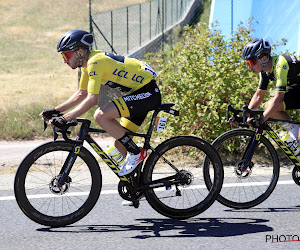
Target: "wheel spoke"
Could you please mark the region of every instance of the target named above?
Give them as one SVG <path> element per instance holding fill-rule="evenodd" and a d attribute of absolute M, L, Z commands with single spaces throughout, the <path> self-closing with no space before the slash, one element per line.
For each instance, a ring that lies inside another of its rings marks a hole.
<path fill-rule="evenodd" d="M 68 155 L 73 149 L 73 145 L 63 142 L 56 142 L 43 145 L 30 153 L 20 166 L 16 174 L 15 191 L 16 198 L 19 205 L 24 213 L 33 220 L 40 224 L 52 226 L 61 226 L 73 223 L 86 215 L 90 211 L 97 201 L 101 188 L 101 173 L 98 164 L 94 158 L 86 149 L 82 148 L 83 154 L 79 153 L 66 181 L 61 187 L 56 186 L 60 177 L 59 173 Z M 86 208 L 83 213 L 79 211 L 82 207 Z"/>
<path fill-rule="evenodd" d="M 260 142 L 255 150 L 253 157 L 249 163 L 245 172 L 236 171 L 244 164 L 244 160 L 241 158 L 244 153 L 247 146 L 254 134 L 255 131 L 243 129 L 237 129 L 228 132 L 219 137 L 213 144 L 217 149 L 222 160 L 224 168 L 224 183 L 218 199 L 221 203 L 229 207 L 236 208 L 247 208 L 255 206 L 262 202 L 271 194 L 275 187 L 279 176 L 279 167 L 278 158 L 275 149 L 267 139 L 263 136 L 261 136 Z"/>
<path fill-rule="evenodd" d="M 164 157 L 157 156 L 149 161 L 152 164 L 144 168 L 146 178 L 146 183 L 158 183 L 162 180 L 167 179 L 177 173 L 178 184 L 159 188 L 154 188 L 146 192 L 146 197 L 151 206 L 158 211 L 172 218 L 186 218 L 197 215 L 205 210 L 212 204 L 218 193 L 222 184 L 222 172 L 219 180 L 213 184 L 214 188 L 210 190 L 206 189 L 203 173 L 203 162 L 206 155 L 215 164 L 210 165 L 213 174 L 218 175 L 221 167 L 221 163 L 215 163 L 219 158 L 209 144 L 196 137 L 178 137 L 166 142 L 158 147 L 159 155 Z M 175 166 L 178 174 L 168 162 Z"/>

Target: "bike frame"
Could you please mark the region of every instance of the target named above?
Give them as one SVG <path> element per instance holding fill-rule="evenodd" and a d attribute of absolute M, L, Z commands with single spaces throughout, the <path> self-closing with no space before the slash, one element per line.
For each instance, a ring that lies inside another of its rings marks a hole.
<path fill-rule="evenodd" d="M 265 130 L 278 146 L 296 167 L 300 168 L 300 161 L 271 128 L 268 124 L 268 121 L 275 122 L 286 122 L 298 124 L 299 122 L 281 120 L 277 119 L 269 118 L 267 122 L 266 122 L 256 129 L 253 138 L 249 142 L 243 155 L 242 159 L 246 159 L 243 165 L 241 170 L 244 171 L 247 169 L 248 164 L 251 160 L 255 150 L 259 142 L 263 132 Z M 251 110 L 246 106 L 243 107 L 243 109 L 235 109 L 230 105 L 228 105 L 226 117 L 227 121 L 229 118 L 229 112 L 233 112 L 235 118 L 238 113 L 243 113 L 243 122 L 239 125 L 243 127 L 248 127 L 248 125 L 245 125 L 247 118 L 246 113 L 250 114 L 250 117 L 253 117 L 258 114 L 262 115 L 263 111 L 261 110 Z"/>
<path fill-rule="evenodd" d="M 296 156 L 294 154 L 285 144 L 278 136 L 270 127 L 267 123 L 267 132 L 270 136 L 275 142 L 282 150 L 285 154 L 295 166 L 299 167 L 300 166 L 300 162 Z"/>
<path fill-rule="evenodd" d="M 72 152 L 70 152 L 60 172 L 60 178 L 58 182 L 58 186 L 60 187 L 68 180 L 68 176 L 77 157 L 83 145 L 84 141 L 86 141 L 102 159 L 121 181 L 124 181 L 129 183 L 137 188 L 137 191 L 143 191 L 148 189 L 161 187 L 166 186 L 173 185 L 180 182 L 179 180 L 173 180 L 176 179 L 176 175 L 161 179 L 154 182 L 149 185 L 145 185 L 141 186 L 135 183 L 133 179 L 126 176 L 119 176 L 118 174 L 120 170 L 119 166 L 114 162 L 111 158 L 99 145 L 90 135 L 89 133 L 106 133 L 106 131 L 102 129 L 90 128 L 91 121 L 82 118 L 78 118 L 77 121 L 82 123 L 77 139 L 73 140 L 69 139 L 66 135 L 66 130 L 62 131 L 63 138 L 68 142 L 74 144 Z M 152 135 L 155 124 L 156 118 L 159 112 L 162 111 L 175 115 L 178 115 L 175 110 L 170 109 L 168 110 L 160 109 L 154 111 L 151 121 L 150 125 L 146 134 L 142 134 L 130 132 L 128 132 L 129 135 L 141 137 L 145 138 L 144 145 L 143 147 L 147 150 L 149 149 L 153 152 L 157 153 L 154 148 L 152 148 L 150 144 L 150 140 Z M 176 167 L 164 158 L 165 163 L 166 162 L 178 173 L 180 172 Z M 141 174 L 141 169 L 144 162 L 140 162 L 141 166 L 137 168 L 139 170 L 138 174 Z"/>
<path fill-rule="evenodd" d="M 278 136 L 270 127 L 268 124 L 265 124 L 265 129 L 270 136 L 273 140 L 296 167 L 300 167 L 300 162 L 299 160 L 294 154 L 285 144 Z M 242 159 L 246 159 L 243 165 L 242 169 L 244 172 L 246 168 L 248 164 L 251 160 L 255 150 L 259 142 L 262 135 L 262 129 L 257 128 L 255 134 L 248 144 Z"/>

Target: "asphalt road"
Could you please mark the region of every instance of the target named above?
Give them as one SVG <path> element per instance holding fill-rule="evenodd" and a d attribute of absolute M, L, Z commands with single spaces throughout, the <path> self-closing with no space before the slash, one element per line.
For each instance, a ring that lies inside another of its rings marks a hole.
<path fill-rule="evenodd" d="M 109 185 L 103 187 L 103 193 L 93 210 L 84 218 L 75 224 L 61 228 L 49 228 L 35 223 L 30 220 L 21 212 L 14 199 L 12 190 L 0 190 L 0 199 L 0 223 L 1 249 L 249 249 L 299 249 L 300 245 L 299 239 L 300 235 L 299 228 L 299 187 L 294 184 L 285 185 L 278 185 L 272 195 L 262 204 L 253 209 L 243 210 L 233 210 L 225 207 L 216 202 L 213 206 L 198 216 L 185 221 L 177 221 L 166 218 L 157 213 L 148 205 L 146 201 L 142 201 L 139 208 L 125 207 L 121 205 L 122 200 L 116 192 L 116 185 Z M 284 242 L 290 239 L 295 241 Z"/>
<path fill-rule="evenodd" d="M 1 174 L 0 197 L 0 249 L 7 249 L 126 249 L 244 249 L 300 249 L 299 213 L 300 209 L 300 202 L 299 195 L 300 187 L 293 183 L 291 175 L 282 175 L 274 192 L 265 202 L 255 208 L 246 210 L 236 210 L 230 209 L 216 202 L 205 212 L 193 218 L 183 221 L 172 220 L 162 216 L 153 210 L 144 199 L 138 209 L 121 205 L 122 200 L 117 193 L 117 177 L 110 172 L 102 169 L 103 179 L 110 179 L 114 181 L 103 185 L 103 191 L 94 209 L 84 218 L 75 224 L 61 228 L 50 228 L 37 224 L 26 217 L 19 208 L 14 198 L 13 191 L 13 183 L 14 173 Z"/>

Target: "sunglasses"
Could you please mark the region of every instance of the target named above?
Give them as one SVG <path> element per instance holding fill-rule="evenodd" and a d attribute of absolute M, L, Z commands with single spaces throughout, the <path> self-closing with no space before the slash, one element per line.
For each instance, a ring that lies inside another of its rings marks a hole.
<path fill-rule="evenodd" d="M 247 60 L 247 61 L 250 66 L 251 67 L 255 66 L 257 64 L 257 60 Z"/>
<path fill-rule="evenodd" d="M 63 52 L 61 53 L 64 60 L 67 61 L 69 60 L 72 55 L 75 51 L 71 51 L 67 52 Z"/>

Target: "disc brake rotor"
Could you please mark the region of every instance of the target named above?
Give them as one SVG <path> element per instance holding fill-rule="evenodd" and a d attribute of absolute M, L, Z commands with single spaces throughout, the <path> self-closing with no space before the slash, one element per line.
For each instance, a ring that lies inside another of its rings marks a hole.
<path fill-rule="evenodd" d="M 58 175 L 58 176 L 53 177 L 50 183 L 49 184 L 50 191 L 54 194 L 59 195 L 65 194 L 69 189 L 70 187 L 71 178 L 69 176 L 68 179 L 61 187 L 58 186 L 58 182 L 61 176 L 62 175 Z"/>
<path fill-rule="evenodd" d="M 252 172 L 252 169 L 254 164 L 252 162 L 248 163 L 247 167 L 245 168 L 247 169 L 242 170 L 244 164 L 244 160 L 239 160 L 241 161 L 238 161 L 235 165 L 234 171 L 236 176 L 240 178 L 246 178 L 250 176 Z"/>

